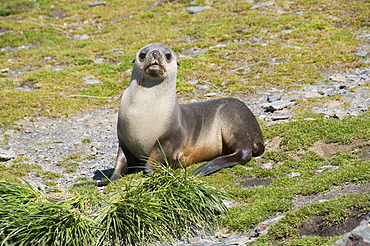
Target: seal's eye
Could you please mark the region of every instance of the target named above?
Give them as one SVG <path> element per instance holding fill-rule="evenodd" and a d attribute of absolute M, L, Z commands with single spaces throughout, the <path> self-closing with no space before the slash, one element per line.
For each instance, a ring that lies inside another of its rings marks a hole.
<path fill-rule="evenodd" d="M 166 57 L 169 61 L 170 60 L 172 56 L 171 55 L 169 52 L 167 55 L 166 53 Z"/>
<path fill-rule="evenodd" d="M 146 55 L 145 53 L 140 53 L 139 56 L 140 59 L 145 59 Z"/>

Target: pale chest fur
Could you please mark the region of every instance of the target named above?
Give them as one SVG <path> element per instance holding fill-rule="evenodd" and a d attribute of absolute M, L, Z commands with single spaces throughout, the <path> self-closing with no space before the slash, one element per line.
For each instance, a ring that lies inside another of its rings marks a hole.
<path fill-rule="evenodd" d="M 177 102 L 170 97 L 165 96 L 154 88 L 130 87 L 123 94 L 120 105 L 118 125 L 119 136 L 121 137 L 123 142 L 136 157 L 148 156 L 158 139 L 164 135 L 174 119 L 175 110 L 173 104 Z"/>

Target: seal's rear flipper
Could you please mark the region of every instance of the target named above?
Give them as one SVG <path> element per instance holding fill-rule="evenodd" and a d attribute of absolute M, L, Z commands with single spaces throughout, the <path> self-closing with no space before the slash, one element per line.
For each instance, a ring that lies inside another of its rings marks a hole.
<path fill-rule="evenodd" d="M 231 154 L 218 157 L 202 165 L 195 170 L 193 171 L 193 175 L 201 177 L 209 175 L 222 169 L 232 167 L 239 164 L 244 164 L 250 160 L 251 158 L 252 152 L 249 150 L 244 150 L 240 149 L 235 152 Z"/>
<path fill-rule="evenodd" d="M 221 165 L 220 163 L 212 163 L 208 162 L 206 163 L 194 170 L 192 174 L 195 176 L 201 177 L 209 175 L 218 171 L 224 168 L 231 167 L 241 163 L 229 163 Z"/>

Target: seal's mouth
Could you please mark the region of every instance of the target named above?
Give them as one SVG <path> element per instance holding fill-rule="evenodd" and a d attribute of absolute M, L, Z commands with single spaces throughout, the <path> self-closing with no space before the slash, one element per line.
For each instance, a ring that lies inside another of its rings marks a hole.
<path fill-rule="evenodd" d="M 151 63 L 145 68 L 145 72 L 149 75 L 153 77 L 158 77 L 163 76 L 165 72 L 165 68 L 159 63 L 156 61 L 155 61 Z"/>

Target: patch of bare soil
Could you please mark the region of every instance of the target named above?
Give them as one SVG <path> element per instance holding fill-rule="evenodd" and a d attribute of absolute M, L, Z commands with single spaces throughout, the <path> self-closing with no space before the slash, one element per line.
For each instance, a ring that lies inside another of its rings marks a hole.
<path fill-rule="evenodd" d="M 361 151 L 360 155 L 359 157 L 365 160 L 370 160 L 370 145 L 361 146 L 361 144 L 365 143 L 369 140 L 363 139 L 358 139 L 353 142 L 354 143 L 346 144 L 330 143 L 326 143 L 325 140 L 320 140 L 313 144 L 313 145 L 307 149 L 316 153 L 321 157 L 325 159 L 329 159 L 339 152 L 350 153 L 356 149 Z M 276 137 L 266 141 L 266 149 L 270 151 L 281 151 L 282 147 L 280 145 L 284 137 Z M 292 158 L 297 158 L 294 152 Z M 303 154 L 304 150 L 298 152 L 302 152 Z"/>
<path fill-rule="evenodd" d="M 242 185 L 244 189 L 249 189 L 258 186 L 266 186 L 270 185 L 273 181 L 273 179 L 271 178 L 258 178 L 244 177 L 239 179 L 239 184 L 241 184 Z"/>
<path fill-rule="evenodd" d="M 336 225 L 331 225 L 324 220 L 326 216 L 318 215 L 314 216 L 301 227 L 299 229 L 299 233 L 301 236 L 306 235 L 312 236 L 329 237 L 339 236 L 351 231 L 358 226 L 365 216 L 366 215 L 357 210 L 353 210 L 349 216 L 341 223 L 335 224 Z"/>

